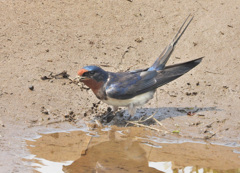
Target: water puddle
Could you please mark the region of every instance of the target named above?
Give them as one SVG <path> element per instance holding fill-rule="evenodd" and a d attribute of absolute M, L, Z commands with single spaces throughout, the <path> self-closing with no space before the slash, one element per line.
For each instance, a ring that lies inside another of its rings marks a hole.
<path fill-rule="evenodd" d="M 161 172 L 170 173 L 188 173 L 192 172 L 201 173 L 240 173 L 240 147 L 233 147 L 201 143 L 172 141 L 157 137 L 155 132 L 143 128 L 131 127 L 127 128 L 111 127 L 111 129 L 98 129 L 94 131 L 84 131 L 86 130 L 43 134 L 35 139 L 27 141 L 27 146 L 31 155 L 24 159 L 29 166 L 32 166 L 35 172 L 48 173 L 89 173 L 95 172 L 102 173 L 119 173 L 126 172 L 133 173 L 138 172 L 157 173 Z"/>

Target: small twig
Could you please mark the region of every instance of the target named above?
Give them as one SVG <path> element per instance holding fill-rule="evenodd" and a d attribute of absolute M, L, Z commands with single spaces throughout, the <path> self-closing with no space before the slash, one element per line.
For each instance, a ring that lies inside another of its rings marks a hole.
<path fill-rule="evenodd" d="M 131 121 L 127 121 L 125 122 L 129 123 L 139 126 L 151 129 L 152 130 L 154 130 L 160 132 L 164 132 L 164 131 L 150 126 L 145 126 L 147 125 L 140 124 L 136 122 Z"/>
<path fill-rule="evenodd" d="M 155 118 L 153 116 L 153 120 L 155 120 L 155 122 L 156 122 L 162 127 L 166 130 L 165 133 L 170 133 L 164 125 Z"/>
<path fill-rule="evenodd" d="M 154 120 L 162 127 L 163 127 L 162 123 L 160 123 L 157 119 L 153 117 L 153 121 Z"/>
<path fill-rule="evenodd" d="M 143 124 L 139 124 L 146 121 L 150 119 L 152 119 L 158 124 L 162 127 L 166 129 L 162 124 L 163 123 L 160 123 L 155 117 L 154 119 L 154 114 L 155 116 L 156 112 L 154 113 L 150 116 L 144 120 L 141 120 L 141 118 L 137 121 L 126 121 L 127 123 L 125 127 L 128 126 L 129 122 L 130 124 L 134 124 L 134 125 L 143 127 L 148 128 L 152 130 L 154 130 L 160 132 L 164 132 L 164 134 L 169 133 L 171 133 L 167 130 L 163 130 L 159 129 L 149 126 Z"/>
<path fill-rule="evenodd" d="M 212 122 L 206 125 L 207 128 L 211 128 L 213 123 L 215 123 L 215 121 Z"/>
<path fill-rule="evenodd" d="M 205 71 L 205 72 L 213 74 L 216 74 L 223 75 L 223 73 L 218 73 L 209 71 Z"/>
<path fill-rule="evenodd" d="M 99 66 L 106 67 L 113 67 L 111 65 L 107 64 L 99 64 Z"/>
<path fill-rule="evenodd" d="M 214 133 L 209 136 L 205 136 L 204 139 L 210 139 L 214 136 L 215 136 L 217 132 Z"/>
<path fill-rule="evenodd" d="M 55 121 L 54 121 L 46 123 L 48 125 L 58 123 L 64 122 L 61 120 L 57 120 Z"/>
<path fill-rule="evenodd" d="M 68 75 L 67 71 L 63 71 L 59 73 L 55 74 L 53 72 L 47 71 L 51 73 L 47 76 L 42 76 L 41 78 L 42 80 L 53 79 L 69 79 L 69 73 Z"/>
<path fill-rule="evenodd" d="M 209 136 L 205 136 L 204 139 L 210 139 L 216 135 L 218 133 L 222 131 L 219 126 L 218 129 Z M 213 123 L 210 123 L 211 126 L 214 122 L 211 122 Z M 207 124 L 207 126 L 208 126 L 208 125 Z"/>
<path fill-rule="evenodd" d="M 131 121 L 137 123 L 141 123 L 146 121 L 152 118 L 153 118 L 153 116 L 158 112 L 156 112 L 147 118 L 143 120 L 140 120 L 143 118 L 141 118 L 137 121 Z"/>

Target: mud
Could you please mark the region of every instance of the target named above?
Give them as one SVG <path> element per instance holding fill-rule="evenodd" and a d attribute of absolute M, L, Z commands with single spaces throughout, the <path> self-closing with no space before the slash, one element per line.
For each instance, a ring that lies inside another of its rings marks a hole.
<path fill-rule="evenodd" d="M 40 133 L 79 128 L 87 124 L 93 124 L 99 121 L 104 126 L 115 125 L 120 127 L 125 126 L 136 126 L 125 122 L 129 114 L 124 108 L 120 109 L 115 116 L 104 116 L 110 113 L 109 106 L 99 101 L 89 89 L 82 85 L 78 85 L 71 80 L 75 77 L 79 69 L 87 65 L 98 65 L 108 71 L 124 71 L 145 68 L 151 65 L 171 40 L 184 20 L 190 13 L 194 15 L 194 19 L 179 42 L 167 65 L 183 62 L 205 56 L 201 64 L 180 78 L 158 89 L 153 99 L 143 107 L 139 107 L 136 115 L 131 121 L 144 120 L 154 114 L 148 121 L 140 122 L 138 126 L 146 126 L 151 128 L 153 132 L 157 132 L 163 137 L 179 136 L 179 137 L 203 141 L 234 144 L 239 145 L 240 139 L 240 92 L 239 81 L 240 61 L 239 57 L 240 51 L 240 22 L 238 16 L 240 16 L 240 0 L 235 0 L 227 2 L 218 0 L 208 1 L 160 1 L 148 0 L 130 1 L 126 0 L 118 1 L 70 1 L 66 0 L 54 1 L 18 1 L 0 0 L 0 123 L 0 172 L 32 172 L 31 168 L 23 164 L 22 157 L 28 156 L 29 152 L 26 146 L 25 138 L 32 138 Z"/>

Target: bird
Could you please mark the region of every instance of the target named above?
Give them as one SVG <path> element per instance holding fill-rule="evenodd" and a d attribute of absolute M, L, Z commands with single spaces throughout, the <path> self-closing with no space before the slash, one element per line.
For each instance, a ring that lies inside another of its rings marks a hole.
<path fill-rule="evenodd" d="M 121 72 L 112 72 L 106 71 L 98 66 L 90 65 L 91 66 L 86 66 L 79 70 L 77 74 L 80 81 L 87 85 L 91 89 L 98 99 L 107 104 L 112 106 L 114 111 L 118 110 L 119 107 L 128 107 L 128 113 L 133 117 L 136 112 L 136 107 L 141 106 L 145 104 L 152 99 L 157 88 L 162 86 L 178 78 L 192 69 L 196 66 L 202 61 L 203 57 L 199 58 L 186 62 L 168 66 L 166 64 L 170 57 L 176 45 L 183 34 L 191 22 L 194 17 L 190 15 L 186 19 L 169 45 L 167 45 L 163 51 L 156 60 L 153 65 L 148 68 L 140 69 L 131 71 Z"/>

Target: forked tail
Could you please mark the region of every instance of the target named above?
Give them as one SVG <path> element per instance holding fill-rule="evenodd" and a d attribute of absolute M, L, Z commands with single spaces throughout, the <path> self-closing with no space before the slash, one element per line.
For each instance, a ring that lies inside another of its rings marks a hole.
<path fill-rule="evenodd" d="M 193 15 L 191 18 L 191 13 L 186 19 L 180 28 L 172 41 L 163 51 L 154 63 L 148 70 L 148 71 L 159 70 L 163 70 L 173 51 L 175 46 L 187 28 L 191 22 L 193 18 Z"/>

